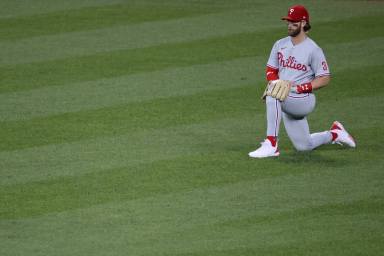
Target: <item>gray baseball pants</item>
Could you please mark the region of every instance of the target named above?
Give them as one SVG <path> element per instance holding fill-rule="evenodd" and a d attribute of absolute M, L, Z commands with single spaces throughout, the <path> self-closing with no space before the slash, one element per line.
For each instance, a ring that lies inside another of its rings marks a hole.
<path fill-rule="evenodd" d="M 316 133 L 310 133 L 307 117 L 314 109 L 316 104 L 316 100 L 315 95 L 311 93 L 307 94 L 297 94 L 292 93 L 282 102 L 269 96 L 266 97 L 267 127 L 267 136 L 273 136 L 278 137 L 280 124 L 283 118 L 285 129 L 289 137 L 295 148 L 299 151 L 307 151 L 312 150 L 317 147 L 324 144 L 329 144 L 332 140 L 332 134 L 328 131 Z"/>

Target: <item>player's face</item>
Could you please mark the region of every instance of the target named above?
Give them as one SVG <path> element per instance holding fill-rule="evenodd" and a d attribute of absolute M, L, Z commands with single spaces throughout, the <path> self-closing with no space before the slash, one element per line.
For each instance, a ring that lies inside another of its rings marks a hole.
<path fill-rule="evenodd" d="M 292 37 L 295 37 L 301 33 L 302 27 L 302 22 L 295 22 L 287 21 L 288 31 L 288 35 Z"/>

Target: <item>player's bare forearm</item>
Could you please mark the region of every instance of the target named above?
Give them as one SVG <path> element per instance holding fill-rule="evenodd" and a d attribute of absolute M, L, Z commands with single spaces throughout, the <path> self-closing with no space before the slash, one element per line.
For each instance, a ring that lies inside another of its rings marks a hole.
<path fill-rule="evenodd" d="M 314 90 L 316 90 L 325 86 L 329 83 L 331 78 L 329 77 L 331 76 L 320 76 L 322 77 L 318 77 L 311 81 L 313 91 Z"/>

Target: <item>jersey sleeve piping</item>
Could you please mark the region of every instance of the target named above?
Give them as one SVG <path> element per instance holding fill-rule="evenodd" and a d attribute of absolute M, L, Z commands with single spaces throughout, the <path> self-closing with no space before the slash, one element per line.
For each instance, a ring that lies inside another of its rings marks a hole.
<path fill-rule="evenodd" d="M 331 76 L 331 73 L 323 73 L 325 74 L 320 74 L 315 76 L 315 78 L 327 76 Z"/>

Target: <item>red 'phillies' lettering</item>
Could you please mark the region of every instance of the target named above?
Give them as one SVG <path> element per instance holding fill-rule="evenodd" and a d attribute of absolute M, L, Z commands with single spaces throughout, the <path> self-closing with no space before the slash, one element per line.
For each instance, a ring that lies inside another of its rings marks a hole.
<path fill-rule="evenodd" d="M 295 58 L 296 57 L 290 56 L 286 59 L 284 59 L 284 57 L 282 53 L 280 52 L 278 52 L 278 57 L 279 65 L 283 67 L 286 67 L 294 69 L 303 71 L 307 71 L 307 66 L 303 64 L 297 63 L 297 62 Z"/>

